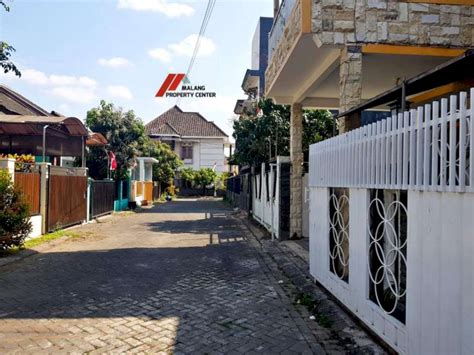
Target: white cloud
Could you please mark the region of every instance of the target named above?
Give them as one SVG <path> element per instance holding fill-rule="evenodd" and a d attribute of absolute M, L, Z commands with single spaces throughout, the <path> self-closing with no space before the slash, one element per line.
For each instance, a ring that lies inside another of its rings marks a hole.
<path fill-rule="evenodd" d="M 107 93 L 111 96 L 117 98 L 125 99 L 130 101 L 133 97 L 132 93 L 131 93 L 130 89 L 125 86 L 117 85 L 111 85 L 106 88 Z"/>
<path fill-rule="evenodd" d="M 21 82 L 25 82 L 32 85 L 47 86 L 72 86 L 87 87 L 92 88 L 97 86 L 97 82 L 93 79 L 85 76 L 76 77 L 78 76 L 59 75 L 55 74 L 48 75 L 38 70 L 34 69 L 26 68 L 28 69 L 21 69 L 22 74 L 21 78 L 15 77 L 10 78 L 13 80 L 18 80 Z"/>
<path fill-rule="evenodd" d="M 97 82 L 94 80 L 90 78 L 84 76 L 80 77 L 69 76 L 63 75 L 54 75 L 54 74 L 49 76 L 49 84 L 53 86 L 73 86 L 88 87 L 92 87 L 90 88 L 97 86 Z"/>
<path fill-rule="evenodd" d="M 87 103 L 92 101 L 96 99 L 97 97 L 94 90 L 91 90 L 91 88 L 62 86 L 60 87 L 56 87 L 51 90 L 51 93 L 56 96 L 60 97 L 69 101 L 79 103 Z"/>
<path fill-rule="evenodd" d="M 196 42 L 198 39 L 198 34 L 191 34 L 179 43 L 169 45 L 168 47 L 172 50 L 174 54 L 179 55 L 191 57 L 193 53 Z M 198 53 L 198 56 L 203 57 L 212 55 L 214 52 L 216 47 L 213 41 L 209 38 L 203 36 L 201 38 L 200 45 Z"/>
<path fill-rule="evenodd" d="M 157 48 L 149 51 L 148 54 L 153 58 L 163 62 L 170 62 L 171 60 L 171 53 L 165 49 L 161 48 Z"/>
<path fill-rule="evenodd" d="M 108 59 L 102 58 L 101 57 L 98 61 L 99 64 L 105 67 L 116 68 L 124 67 L 133 66 L 133 65 L 130 61 L 125 58 L 119 57 L 113 57 Z"/>
<path fill-rule="evenodd" d="M 168 17 L 174 18 L 184 16 L 190 16 L 194 14 L 194 10 L 191 6 L 177 2 L 169 2 L 166 0 L 118 0 L 118 9 L 130 9 L 136 11 L 147 11 L 158 12 L 163 14 Z"/>
<path fill-rule="evenodd" d="M 25 70 L 21 70 L 22 73 L 21 78 L 17 79 L 23 81 L 24 81 L 30 84 L 37 85 L 47 85 L 49 81 L 49 79 L 46 74 L 40 71 L 33 69 L 23 69 Z M 13 77 L 16 78 L 18 77 Z"/>
<path fill-rule="evenodd" d="M 156 48 L 149 51 L 148 54 L 153 58 L 161 61 L 167 63 L 171 62 L 172 56 L 181 56 L 192 57 L 198 36 L 197 34 L 191 34 L 180 42 L 168 45 L 168 49 L 160 48 Z M 200 57 L 204 57 L 209 56 L 213 54 L 216 48 L 216 46 L 213 41 L 209 38 L 202 36 L 200 42 L 200 44 L 197 56 Z"/>
<path fill-rule="evenodd" d="M 14 81 L 23 82 L 28 84 L 47 88 L 46 92 L 71 102 L 82 103 L 87 103 L 97 98 L 96 92 L 98 85 L 97 81 L 87 76 L 76 76 L 52 74 L 49 75 L 39 70 L 28 68 L 25 69 L 21 68 L 22 75 L 21 78 L 10 76 L 6 77 Z"/>

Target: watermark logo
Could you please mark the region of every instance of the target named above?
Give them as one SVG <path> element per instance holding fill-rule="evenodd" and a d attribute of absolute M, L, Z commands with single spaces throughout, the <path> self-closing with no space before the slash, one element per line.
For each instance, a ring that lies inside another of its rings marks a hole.
<path fill-rule="evenodd" d="M 216 93 L 206 91 L 205 85 L 192 85 L 188 77 L 182 73 L 177 74 L 168 74 L 163 83 L 157 92 L 155 97 L 182 97 L 199 98 L 203 98 L 216 97 Z"/>

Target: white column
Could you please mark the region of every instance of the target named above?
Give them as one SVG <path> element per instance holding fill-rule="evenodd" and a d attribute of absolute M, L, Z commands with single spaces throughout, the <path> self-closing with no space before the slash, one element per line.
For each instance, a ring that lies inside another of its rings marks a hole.
<path fill-rule="evenodd" d="M 42 217 L 42 234 L 47 233 L 47 220 L 48 194 L 49 170 L 50 163 L 39 163 L 41 176 L 40 185 L 40 213 Z"/>

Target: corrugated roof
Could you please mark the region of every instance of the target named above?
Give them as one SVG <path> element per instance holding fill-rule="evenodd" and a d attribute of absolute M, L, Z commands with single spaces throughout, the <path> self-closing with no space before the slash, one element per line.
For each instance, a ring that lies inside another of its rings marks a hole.
<path fill-rule="evenodd" d="M 16 115 L 27 115 L 46 116 L 50 116 L 50 113 L 13 90 L 4 85 L 0 85 L 0 114 Z"/>
<path fill-rule="evenodd" d="M 22 115 L 0 115 L 0 134 L 33 135 L 38 133 L 36 132 L 41 132 L 43 125 L 59 125 L 65 129 L 70 136 L 88 136 L 89 133 L 83 123 L 78 119 L 74 117 L 40 116 Z"/>
<path fill-rule="evenodd" d="M 161 136 L 159 135 L 175 135 L 183 137 L 228 137 L 228 135 L 219 128 L 215 123 L 208 121 L 200 114 L 196 112 L 183 112 L 178 106 L 174 106 L 150 122 L 145 127 L 146 133 L 149 135 Z"/>

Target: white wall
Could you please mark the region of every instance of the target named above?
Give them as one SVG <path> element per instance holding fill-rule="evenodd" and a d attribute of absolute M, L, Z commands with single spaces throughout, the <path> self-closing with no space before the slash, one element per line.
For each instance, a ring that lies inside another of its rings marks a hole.
<path fill-rule="evenodd" d="M 470 193 L 408 192 L 407 279 L 406 314 L 406 324 L 402 323 L 391 316 L 384 313 L 381 308 L 368 298 L 368 247 L 369 239 L 367 226 L 369 202 L 369 189 L 349 189 L 349 283 L 342 281 L 329 271 L 329 189 L 322 187 L 310 187 L 310 272 L 316 279 L 383 339 L 401 353 L 414 354 L 474 354 L 474 194 Z"/>
<path fill-rule="evenodd" d="M 28 239 L 34 238 L 38 237 L 42 235 L 42 216 L 40 215 L 35 215 L 30 217 L 30 221 L 32 224 L 32 230 L 28 237 Z"/>
<path fill-rule="evenodd" d="M 222 138 L 199 138 L 187 139 L 183 138 L 182 141 L 176 141 L 175 146 L 175 151 L 181 158 L 181 145 L 185 142 L 193 142 L 193 157 L 192 161 L 184 161 L 184 167 L 189 167 L 198 170 L 201 168 L 213 168 L 216 162 L 216 172 L 225 172 L 224 139 Z"/>
<path fill-rule="evenodd" d="M 302 193 L 303 193 L 302 204 L 302 236 L 308 238 L 309 236 L 309 188 L 308 186 L 309 174 L 305 174 L 303 177 L 303 183 L 302 181 L 303 186 Z"/>

